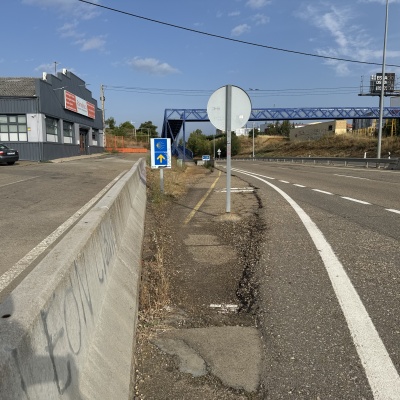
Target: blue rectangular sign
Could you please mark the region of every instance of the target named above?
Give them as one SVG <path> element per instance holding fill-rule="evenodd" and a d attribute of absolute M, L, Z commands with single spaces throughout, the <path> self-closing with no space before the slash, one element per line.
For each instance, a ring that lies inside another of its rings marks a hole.
<path fill-rule="evenodd" d="M 151 168 L 171 168 L 171 140 L 166 138 L 151 138 Z"/>

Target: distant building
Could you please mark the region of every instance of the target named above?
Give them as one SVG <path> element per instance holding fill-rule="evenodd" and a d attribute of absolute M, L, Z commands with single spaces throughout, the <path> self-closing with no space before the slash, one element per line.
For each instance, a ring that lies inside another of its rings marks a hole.
<path fill-rule="evenodd" d="M 85 154 L 99 153 L 104 151 L 103 136 L 102 110 L 97 107 L 97 102 L 87 88 L 85 82 L 72 73 L 65 69 L 56 76 L 44 73 L 42 78 L 22 77 L 10 77 L 0 78 L 0 142 L 19 150 L 21 160 L 45 161 L 53 159 Z"/>
<path fill-rule="evenodd" d="M 333 120 L 335 121 L 321 122 L 316 122 L 305 125 L 299 126 L 291 129 L 289 136 L 291 141 L 296 141 L 317 140 L 327 135 L 339 135 L 347 133 L 347 120 Z"/>

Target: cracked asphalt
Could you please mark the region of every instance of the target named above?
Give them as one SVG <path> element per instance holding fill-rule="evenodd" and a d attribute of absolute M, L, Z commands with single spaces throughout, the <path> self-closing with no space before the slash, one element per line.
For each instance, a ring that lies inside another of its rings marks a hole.
<path fill-rule="evenodd" d="M 259 213 L 261 204 L 256 194 L 247 183 L 235 176 L 231 177 L 231 212 L 226 214 L 226 175 L 214 169 L 193 182 L 185 196 L 170 203 L 169 208 L 160 215 L 148 215 L 146 223 L 144 258 L 151 258 L 152 233 L 156 226 L 164 232 L 164 265 L 167 271 L 169 290 L 169 302 L 158 316 L 146 322 L 139 322 L 136 358 L 135 399 L 203 399 L 264 399 L 260 383 L 263 348 L 261 335 L 257 328 L 255 299 L 257 292 L 257 283 L 254 277 L 259 255 L 259 244 L 265 227 Z"/>

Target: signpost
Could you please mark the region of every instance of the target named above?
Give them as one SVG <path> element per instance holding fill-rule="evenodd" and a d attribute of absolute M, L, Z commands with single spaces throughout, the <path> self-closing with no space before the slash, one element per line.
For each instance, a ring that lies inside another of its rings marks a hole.
<path fill-rule="evenodd" d="M 167 138 L 151 138 L 151 169 L 160 169 L 160 189 L 162 194 L 164 191 L 164 187 L 163 168 L 171 168 L 171 139 Z"/>
<path fill-rule="evenodd" d="M 231 85 L 227 85 L 220 88 L 213 93 L 209 99 L 207 106 L 207 111 L 210 122 L 218 129 L 226 132 L 227 138 L 227 187 L 226 212 L 230 213 L 230 197 L 231 175 L 231 132 L 244 126 L 247 122 L 251 114 L 251 100 L 244 90 L 236 86 Z"/>

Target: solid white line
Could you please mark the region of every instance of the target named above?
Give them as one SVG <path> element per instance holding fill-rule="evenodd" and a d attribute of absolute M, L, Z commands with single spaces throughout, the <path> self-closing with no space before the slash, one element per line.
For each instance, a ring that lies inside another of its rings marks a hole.
<path fill-rule="evenodd" d="M 3 187 L 11 185 L 18 183 L 23 182 L 34 179 L 39 177 L 40 176 L 35 176 L 33 177 L 32 177 L 25 179 L 20 180 L 5 184 L 1 185 L 0 186 L 1 187 Z"/>
<path fill-rule="evenodd" d="M 370 205 L 370 203 L 360 200 L 348 197 L 342 196 L 341 198 L 351 201 L 356 202 L 361 204 Z"/>
<path fill-rule="evenodd" d="M 392 209 L 385 209 L 388 211 L 394 213 L 400 214 L 400 210 Z"/>
<path fill-rule="evenodd" d="M 305 188 L 306 186 L 299 184 L 295 184 L 293 185 L 301 188 Z"/>
<path fill-rule="evenodd" d="M 105 194 L 126 171 L 124 171 L 115 178 L 94 197 L 73 215 L 28 253 L 6 272 L 0 276 L 0 292 L 3 290 L 17 277 L 36 259 L 52 244 L 72 225 L 95 203 Z"/>
<path fill-rule="evenodd" d="M 332 195 L 334 195 L 330 192 L 329 192 L 317 189 L 311 189 L 314 191 L 325 194 Z"/>
<path fill-rule="evenodd" d="M 357 292 L 353 286 L 343 266 L 322 233 L 313 221 L 295 201 L 283 191 L 274 185 L 267 181 L 244 171 L 237 171 L 262 181 L 278 192 L 289 203 L 299 216 L 313 241 L 322 259 L 347 322 L 353 340 L 373 393 L 374 399 L 379 400 L 400 400 L 400 378 L 394 365 L 374 325 Z"/>

